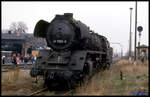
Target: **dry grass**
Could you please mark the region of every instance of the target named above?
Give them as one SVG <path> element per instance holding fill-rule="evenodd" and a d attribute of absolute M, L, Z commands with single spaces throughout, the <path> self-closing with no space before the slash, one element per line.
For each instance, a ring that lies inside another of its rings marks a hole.
<path fill-rule="evenodd" d="M 148 77 L 149 79 L 148 70 L 148 66 L 150 66 L 146 63 L 142 64 L 141 62 L 137 62 L 136 65 L 132 62 L 127 60 L 122 60 L 112 66 L 109 70 L 106 70 L 98 73 L 92 77 L 92 79 L 88 82 L 90 83 L 85 83 L 80 87 L 77 88 L 75 96 L 76 95 L 131 95 L 131 92 L 135 92 L 143 90 L 148 90 L 148 84 L 149 86 Z M 123 75 L 123 80 L 120 80 L 120 71 L 122 71 Z"/>

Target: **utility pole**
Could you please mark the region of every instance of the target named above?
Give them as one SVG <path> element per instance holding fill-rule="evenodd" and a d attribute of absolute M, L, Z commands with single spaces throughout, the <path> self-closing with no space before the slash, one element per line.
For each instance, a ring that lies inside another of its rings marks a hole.
<path fill-rule="evenodd" d="M 134 8 L 130 8 L 130 30 L 129 34 L 130 32 L 129 39 L 129 58 L 131 58 L 131 54 L 132 46 L 132 37 L 131 32 L 132 34 L 131 30 L 132 26 L 132 9 Z"/>
<path fill-rule="evenodd" d="M 136 0 L 135 9 L 135 40 L 134 53 L 134 59 L 136 62 L 136 42 L 137 30 L 137 2 Z"/>

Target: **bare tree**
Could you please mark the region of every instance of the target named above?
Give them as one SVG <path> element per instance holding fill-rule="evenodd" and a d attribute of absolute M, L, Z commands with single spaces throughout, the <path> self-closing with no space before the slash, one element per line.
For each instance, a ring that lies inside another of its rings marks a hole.
<path fill-rule="evenodd" d="M 27 33 L 26 32 L 28 29 L 25 23 L 21 21 L 19 22 L 18 23 L 18 30 L 23 33 Z"/>
<path fill-rule="evenodd" d="M 18 35 L 22 33 L 26 33 L 28 29 L 28 28 L 24 22 L 20 21 L 21 22 L 13 22 L 10 26 L 10 30 L 14 33 L 18 34 Z"/>
<path fill-rule="evenodd" d="M 10 29 L 11 32 L 16 33 L 17 31 L 17 26 L 16 22 L 12 22 L 9 29 Z"/>

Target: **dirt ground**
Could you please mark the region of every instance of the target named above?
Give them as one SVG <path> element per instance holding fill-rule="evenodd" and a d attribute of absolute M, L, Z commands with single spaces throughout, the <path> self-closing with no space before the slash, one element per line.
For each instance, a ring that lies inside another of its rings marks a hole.
<path fill-rule="evenodd" d="M 136 63 L 125 60 L 121 60 L 115 64 L 108 70 L 102 71 L 97 73 L 89 80 L 85 80 L 85 81 L 80 87 L 80 85 L 70 93 L 67 95 L 134 95 L 138 93 L 139 92 L 146 93 L 144 94 L 148 95 L 149 81 L 148 66 L 149 68 L 148 62 L 144 63 L 138 62 Z M 31 94 L 31 93 L 43 88 L 43 81 L 41 77 L 39 80 L 37 85 L 35 82 L 35 78 L 31 78 L 31 77 L 29 74 L 29 69 L 27 70 L 16 68 L 12 70 L 7 72 L 3 72 L 1 73 L 2 77 L 1 81 L 2 85 L 1 91 L 2 95 L 23 95 L 27 96 Z M 53 95 L 55 96 L 60 95 L 64 95 L 63 92 L 53 91 L 47 91 L 36 95 Z M 122 72 L 122 81 L 120 75 Z"/>
<path fill-rule="evenodd" d="M 33 90 L 32 86 L 33 87 L 32 83 L 33 84 L 34 79 L 29 76 L 29 70 L 23 70 L 22 68 L 22 70 L 18 68 L 16 68 L 12 70 L 7 72 L 2 72 L 2 80 L 1 78 L 2 85 L 2 89 L 1 87 L 2 91 L 2 95 L 26 95 L 32 90 Z"/>

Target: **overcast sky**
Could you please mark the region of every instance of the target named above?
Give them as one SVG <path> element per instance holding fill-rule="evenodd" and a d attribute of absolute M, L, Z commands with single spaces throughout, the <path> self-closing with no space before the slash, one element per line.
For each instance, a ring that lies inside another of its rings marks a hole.
<path fill-rule="evenodd" d="M 26 33 L 33 33 L 34 28 L 36 23 L 41 19 L 45 20 L 50 22 L 55 16 L 57 14 L 62 14 L 67 12 L 72 13 L 74 18 L 81 21 L 91 28 L 93 30 L 101 35 L 104 35 L 111 42 L 117 42 L 123 45 L 124 54 L 129 48 L 129 38 L 130 18 L 130 12 L 129 8 L 131 7 L 133 8 L 132 13 L 132 40 L 132 49 L 134 52 L 134 44 L 135 16 L 135 3 L 134 1 L 130 2 L 129 1 L 123 2 L 25 2 L 21 1 L 23 2 L 1 2 L 2 6 L 2 29 L 9 29 L 11 23 L 21 21 L 25 22 L 28 28 L 28 32 Z M 143 26 L 143 29 L 141 39 L 141 44 L 145 44 L 148 45 L 149 37 L 149 31 L 148 24 L 149 19 L 148 14 L 149 14 L 148 7 L 149 6 L 148 2 L 140 2 L 139 0 L 138 5 L 138 10 L 137 25 L 139 26 Z M 114 47 L 114 52 L 120 52 L 121 47 L 119 45 L 115 44 L 111 44 L 112 47 Z M 139 37 L 137 35 L 137 42 Z"/>

